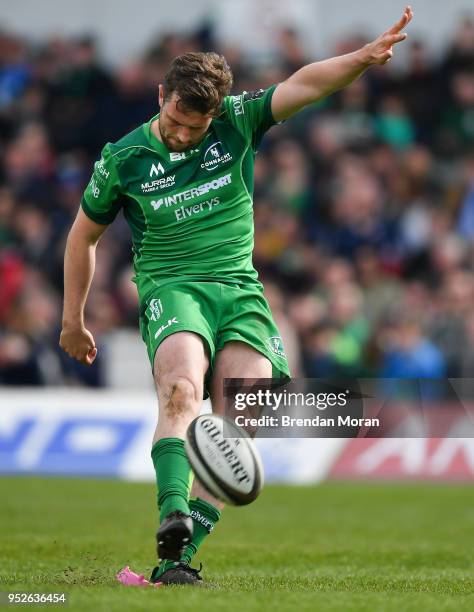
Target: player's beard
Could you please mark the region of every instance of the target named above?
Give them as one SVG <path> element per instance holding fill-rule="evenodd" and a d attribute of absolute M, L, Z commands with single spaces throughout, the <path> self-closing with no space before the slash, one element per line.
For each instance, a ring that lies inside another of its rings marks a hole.
<path fill-rule="evenodd" d="M 190 148 L 194 143 L 187 145 L 178 145 L 170 139 L 162 128 L 161 123 L 158 118 L 158 127 L 162 141 L 168 149 L 172 152 L 181 152 L 186 150 Z"/>
<path fill-rule="evenodd" d="M 163 143 L 169 150 L 173 151 L 174 149 L 171 144 L 162 127 L 160 120 L 158 118 L 158 127 L 160 134 L 161 139 Z"/>
<path fill-rule="evenodd" d="M 186 145 L 182 145 L 176 144 L 176 141 L 170 139 L 162 128 L 161 122 L 160 122 L 159 117 L 157 122 L 160 135 L 162 141 L 168 149 L 172 152 L 183 152 L 187 150 L 200 144 L 200 142 L 205 138 L 205 133 L 197 140 Z"/>

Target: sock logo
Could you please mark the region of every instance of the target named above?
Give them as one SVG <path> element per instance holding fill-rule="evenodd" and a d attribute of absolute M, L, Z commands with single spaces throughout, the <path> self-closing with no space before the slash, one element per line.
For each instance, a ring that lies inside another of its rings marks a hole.
<path fill-rule="evenodd" d="M 199 512 L 195 510 L 191 510 L 190 513 L 191 518 L 202 525 L 206 529 L 207 529 L 209 533 L 211 533 L 214 527 L 214 523 L 208 519 L 203 515 Z"/>

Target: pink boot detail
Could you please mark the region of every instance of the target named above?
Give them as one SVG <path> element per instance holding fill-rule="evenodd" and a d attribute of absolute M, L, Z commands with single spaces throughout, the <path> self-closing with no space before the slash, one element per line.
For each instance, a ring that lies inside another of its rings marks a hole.
<path fill-rule="evenodd" d="M 136 586 L 143 587 L 150 586 L 157 587 L 161 586 L 161 583 L 151 583 L 142 575 L 137 574 L 131 570 L 129 566 L 127 566 L 115 575 L 117 580 L 126 586 Z"/>

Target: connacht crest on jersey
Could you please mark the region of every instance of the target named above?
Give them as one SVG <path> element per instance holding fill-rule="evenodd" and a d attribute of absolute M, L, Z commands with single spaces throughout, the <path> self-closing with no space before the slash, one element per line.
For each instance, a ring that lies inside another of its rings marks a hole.
<path fill-rule="evenodd" d="M 223 150 L 221 141 L 217 141 L 210 145 L 207 149 L 204 154 L 204 159 L 201 168 L 211 171 L 215 169 L 219 166 L 225 163 L 232 161 L 232 156 L 229 152 L 225 153 Z"/>

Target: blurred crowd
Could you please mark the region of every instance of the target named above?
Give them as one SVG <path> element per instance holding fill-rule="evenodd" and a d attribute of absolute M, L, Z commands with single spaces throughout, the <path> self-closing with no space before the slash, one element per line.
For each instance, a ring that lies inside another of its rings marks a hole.
<path fill-rule="evenodd" d="M 315 377 L 342 376 L 391 377 L 470 377 L 474 369 L 474 21 L 468 17 L 461 20 L 449 46 L 434 58 L 422 39 L 407 40 L 405 61 L 374 68 L 350 86 L 269 131 L 255 160 L 255 262 L 283 337 L 293 374 Z M 224 47 L 215 40 L 211 26 L 205 25 L 191 35 L 168 33 L 143 52 L 143 56 L 113 70 L 102 62 L 95 40 L 87 35 L 79 39 L 54 38 L 39 44 L 0 30 L 0 384 L 32 385 L 59 384 L 104 385 L 104 350 L 93 368 L 81 367 L 58 348 L 62 303 L 62 264 L 66 238 L 97 155 L 105 142 L 116 140 L 157 112 L 157 88 L 172 57 L 189 50 L 217 50 L 224 53 L 234 73 L 234 92 L 249 91 L 281 81 L 302 65 L 321 58 L 308 57 L 296 31 L 288 28 L 278 32 L 271 62 L 245 56 L 245 49 Z M 137 296 L 131 280 L 131 243 L 127 223 L 119 216 L 99 243 L 95 276 L 86 311 L 86 321 L 99 346 L 119 327 L 137 328 Z M 351 51 L 367 42 L 356 34 L 335 45 L 334 55 Z"/>

